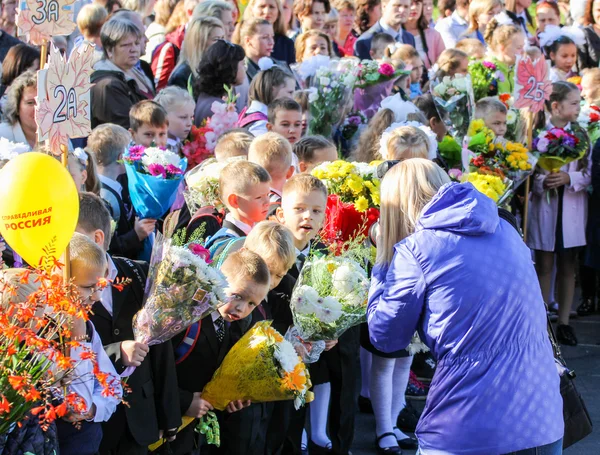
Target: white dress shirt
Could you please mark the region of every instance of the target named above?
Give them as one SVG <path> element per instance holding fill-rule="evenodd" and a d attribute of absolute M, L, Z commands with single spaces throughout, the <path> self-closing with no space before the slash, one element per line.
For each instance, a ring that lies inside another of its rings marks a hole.
<path fill-rule="evenodd" d="M 253 227 L 236 219 L 229 213 L 225 216 L 225 220 L 226 220 L 233 224 L 238 228 L 243 231 L 246 236 L 249 234 Z M 238 234 L 234 232 L 234 233 L 237 237 Z"/>
<path fill-rule="evenodd" d="M 464 34 L 468 28 L 468 24 L 466 20 L 457 13 L 456 9 L 452 14 L 452 15 L 443 19 L 439 20 L 435 27 L 435 28 L 441 35 L 446 49 L 454 48 L 460 39 L 465 38 Z"/>

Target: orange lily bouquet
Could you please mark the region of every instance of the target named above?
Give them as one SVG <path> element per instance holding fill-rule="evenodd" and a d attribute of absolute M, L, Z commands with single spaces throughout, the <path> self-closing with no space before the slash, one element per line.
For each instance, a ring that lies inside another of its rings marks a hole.
<path fill-rule="evenodd" d="M 92 350 L 71 338 L 72 319 L 79 318 L 87 321 L 89 308 L 80 297 L 73 283 L 65 283 L 60 272 L 48 273 L 41 270 L 25 270 L 16 274 L 12 271 L 0 271 L 0 435 L 10 431 L 28 416 L 38 416 L 41 428 L 46 429 L 55 419 L 77 415 L 85 416 L 88 411 L 84 399 L 75 393 L 69 391 L 69 385 L 86 381 L 95 381 L 102 386 L 104 396 L 114 396 L 120 393 L 120 379 L 100 371 Z M 76 368 L 79 362 L 92 361 L 92 372 L 85 377 L 78 376 Z M 19 286 L 27 286 L 37 289 L 24 298 L 17 298 Z M 70 357 L 73 349 L 77 351 L 77 361 Z M 100 286 L 109 284 L 104 279 Z"/>
<path fill-rule="evenodd" d="M 253 326 L 230 350 L 211 380 L 205 387 L 202 393 L 202 398 L 209 402 L 218 410 L 224 410 L 231 401 L 240 400 L 250 400 L 254 402 L 263 402 L 293 400 L 297 409 L 306 403 L 312 401 L 312 392 L 308 391 L 311 386 L 308 370 L 297 354 L 294 348 L 281 334 L 271 327 L 271 321 L 261 321 Z"/>

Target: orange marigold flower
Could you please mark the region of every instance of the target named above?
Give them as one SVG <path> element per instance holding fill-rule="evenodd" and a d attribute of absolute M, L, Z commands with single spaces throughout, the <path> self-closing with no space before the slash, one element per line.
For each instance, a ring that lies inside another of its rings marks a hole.
<path fill-rule="evenodd" d="M 295 368 L 293 372 L 289 373 L 285 373 L 283 379 L 283 384 L 287 389 L 295 391 L 299 391 L 303 390 L 306 384 L 306 378 L 302 364 L 298 364 Z"/>

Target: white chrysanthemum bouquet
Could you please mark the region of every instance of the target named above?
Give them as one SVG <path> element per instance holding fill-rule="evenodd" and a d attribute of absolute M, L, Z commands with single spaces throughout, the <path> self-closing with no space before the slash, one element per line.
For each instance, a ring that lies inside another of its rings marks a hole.
<path fill-rule="evenodd" d="M 369 253 L 368 249 L 354 242 L 353 248 L 347 248 L 339 255 L 329 255 L 322 257 L 312 257 L 307 260 L 303 267 L 291 297 L 291 307 L 295 327 L 304 341 L 334 340 L 349 328 L 366 321 L 367 300 L 370 282 L 366 269 Z"/>

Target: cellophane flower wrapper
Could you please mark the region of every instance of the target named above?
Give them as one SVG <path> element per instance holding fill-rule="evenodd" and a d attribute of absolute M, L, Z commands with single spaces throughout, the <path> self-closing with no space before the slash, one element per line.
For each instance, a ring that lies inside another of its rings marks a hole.
<path fill-rule="evenodd" d="M 254 325 L 230 350 L 208 384 L 203 389 L 202 398 L 212 404 L 215 409 L 223 411 L 232 400 L 250 400 L 254 403 L 293 400 L 297 409 L 312 400 L 312 393 L 307 390 L 312 386 L 308 370 L 292 346 L 281 334 L 271 327 L 271 321 L 261 321 Z"/>
<path fill-rule="evenodd" d="M 543 131 L 534 139 L 533 144 L 534 152 L 538 159 L 537 165 L 548 172 L 557 172 L 564 166 L 572 162 L 583 158 L 589 151 L 589 139 L 585 131 L 581 128 L 576 131 L 574 130 L 569 131 L 559 128 L 553 128 L 549 130 Z"/>
<path fill-rule="evenodd" d="M 463 76 L 445 77 L 442 80 L 436 79 L 432 81 L 430 90 L 440 117 L 444 122 L 452 136 L 461 144 L 467 133 L 468 128 L 474 109 L 474 104 L 473 93 L 470 75 Z"/>
<path fill-rule="evenodd" d="M 311 257 L 304 264 L 292 293 L 290 305 L 295 326 L 302 340 L 312 342 L 338 339 L 345 331 L 354 326 L 366 321 L 367 298 L 370 282 L 366 269 L 356 260 L 352 258 L 357 252 L 355 247 L 342 252 L 340 256 Z"/>
<path fill-rule="evenodd" d="M 326 345 L 324 341 L 318 341 L 310 343 L 310 347 L 307 347 L 300 336 L 297 327 L 291 326 L 285 334 L 285 339 L 293 345 L 302 360 L 305 364 L 316 363 L 319 359 L 321 354 L 325 351 Z"/>
<path fill-rule="evenodd" d="M 307 135 L 321 135 L 331 138 L 335 129 L 345 117 L 352 105 L 352 91 L 355 80 L 356 66 L 345 61 L 331 60 L 328 66 L 323 66 L 317 69 L 315 75 L 311 78 L 308 98 L 310 115 Z"/>
<path fill-rule="evenodd" d="M 224 276 L 220 271 L 209 264 L 209 252 L 196 243 L 186 246 L 174 246 L 172 239 L 157 234 L 153 249 L 146 286 L 143 308 L 133 317 L 133 328 L 135 340 L 150 345 L 159 344 L 170 339 L 183 330 L 212 312 L 227 301 L 225 290 L 228 285 Z"/>
<path fill-rule="evenodd" d="M 123 159 L 128 180 L 128 187 L 132 203 L 137 215 L 141 218 L 160 219 L 170 208 L 176 199 L 178 188 L 187 167 L 187 159 L 178 157 L 170 151 L 153 148 L 145 148 L 141 146 L 134 146 L 124 155 Z M 161 161 L 161 153 L 164 157 Z"/>
<path fill-rule="evenodd" d="M 395 80 L 392 80 L 381 82 L 374 85 L 369 85 L 362 88 L 355 88 L 354 93 L 354 110 L 362 112 L 370 120 L 378 111 L 380 109 L 381 101 L 391 95 Z"/>
<path fill-rule="evenodd" d="M 221 171 L 228 164 L 228 160 L 219 162 L 214 158 L 209 158 L 188 172 L 185 177 L 187 187 L 183 194 L 190 213 L 193 214 L 201 207 L 213 206 L 218 209 L 224 208 L 224 204 L 220 201 L 219 190 L 219 179 Z"/>

